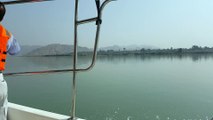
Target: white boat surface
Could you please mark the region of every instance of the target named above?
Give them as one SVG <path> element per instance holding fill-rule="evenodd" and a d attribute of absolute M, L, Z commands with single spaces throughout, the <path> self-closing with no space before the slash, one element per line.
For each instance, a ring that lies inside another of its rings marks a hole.
<path fill-rule="evenodd" d="M 46 111 L 38 109 L 33 108 L 20 105 L 12 103 L 8 103 L 8 120 L 67 120 L 71 117 L 69 116 L 59 114 Z M 85 119 L 76 118 L 73 120 L 83 120 Z"/>

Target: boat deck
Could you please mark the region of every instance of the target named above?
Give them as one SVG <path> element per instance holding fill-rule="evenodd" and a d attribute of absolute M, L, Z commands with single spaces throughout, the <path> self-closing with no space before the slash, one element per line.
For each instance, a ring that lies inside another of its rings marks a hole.
<path fill-rule="evenodd" d="M 9 103 L 8 114 L 8 120 L 67 120 L 71 117 L 64 115 L 58 114 L 50 112 L 48 112 L 46 111 L 33 108 L 20 105 L 15 104 L 13 103 Z M 74 120 L 85 120 L 83 119 L 77 118 Z"/>

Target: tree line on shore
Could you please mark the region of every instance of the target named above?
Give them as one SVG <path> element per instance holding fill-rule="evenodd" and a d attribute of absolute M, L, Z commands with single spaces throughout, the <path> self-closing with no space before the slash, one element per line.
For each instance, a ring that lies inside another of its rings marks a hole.
<path fill-rule="evenodd" d="M 173 47 L 166 49 L 148 49 L 142 48 L 139 50 L 126 50 L 124 47 L 123 50 L 116 51 L 114 50 L 99 50 L 98 53 L 100 55 L 127 55 L 132 54 L 137 55 L 154 54 L 158 55 L 163 54 L 198 54 L 213 53 L 213 47 L 203 47 L 195 45 L 194 45 L 190 48 L 173 48 Z"/>
<path fill-rule="evenodd" d="M 98 55 L 171 55 L 169 54 L 173 55 L 192 54 L 200 54 L 213 53 L 213 47 L 203 47 L 195 45 L 194 45 L 190 48 L 173 48 L 173 47 L 165 49 L 161 49 L 155 48 L 156 49 L 144 48 L 142 46 L 141 50 L 140 48 L 131 49 L 131 50 L 127 48 L 115 49 L 98 50 Z M 68 45 L 52 44 L 53 45 L 49 45 L 42 47 L 36 47 L 33 49 L 31 49 L 33 47 L 30 47 L 30 50 L 28 50 L 29 48 L 29 47 L 22 47 L 27 49 L 23 50 L 25 51 L 31 51 L 30 52 L 26 52 L 21 54 L 20 56 L 72 56 L 73 54 L 72 49 L 73 51 L 73 47 L 72 45 Z M 78 50 L 78 55 L 83 56 L 92 55 L 92 51 L 94 50 L 84 47 L 80 47 L 79 45 Z"/>

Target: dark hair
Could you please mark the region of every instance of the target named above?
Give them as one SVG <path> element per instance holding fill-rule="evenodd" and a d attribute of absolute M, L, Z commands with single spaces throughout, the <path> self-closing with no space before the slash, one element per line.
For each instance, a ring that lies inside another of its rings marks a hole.
<path fill-rule="evenodd" d="M 0 21 L 2 21 L 6 12 L 6 10 L 4 5 L 1 1 L 0 4 Z"/>

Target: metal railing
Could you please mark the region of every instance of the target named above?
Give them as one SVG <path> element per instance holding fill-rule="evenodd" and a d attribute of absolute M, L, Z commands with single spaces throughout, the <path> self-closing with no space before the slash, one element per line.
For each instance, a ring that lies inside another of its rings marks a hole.
<path fill-rule="evenodd" d="M 4 73 L 4 76 L 8 76 L 27 75 L 46 74 L 56 73 L 65 72 L 73 72 L 72 87 L 72 109 L 71 116 L 70 120 L 75 120 L 76 118 L 76 112 L 75 114 L 76 108 L 76 78 L 77 72 L 82 71 L 86 71 L 91 69 L 95 64 L 97 53 L 98 44 L 99 38 L 100 28 L 102 21 L 102 12 L 105 6 L 110 2 L 116 0 L 104 0 L 101 4 L 100 0 L 95 0 L 96 5 L 97 9 L 97 17 L 95 17 L 87 19 L 82 20 L 78 20 L 78 8 L 79 0 L 75 0 L 75 7 L 74 26 L 74 41 L 73 60 L 73 68 L 71 69 L 49 70 L 43 71 L 21 72 L 9 73 Z M 87 67 L 83 68 L 77 68 L 77 63 L 78 53 L 77 49 L 78 43 L 78 26 L 84 24 L 89 23 L 91 22 L 96 22 L 97 27 L 96 30 L 96 34 L 95 38 L 94 47 L 91 64 Z M 35 2 L 52 1 L 54 0 L 15 0 L 17 1 L 12 1 L 2 2 L 6 5 L 20 4 L 24 3 Z"/>

